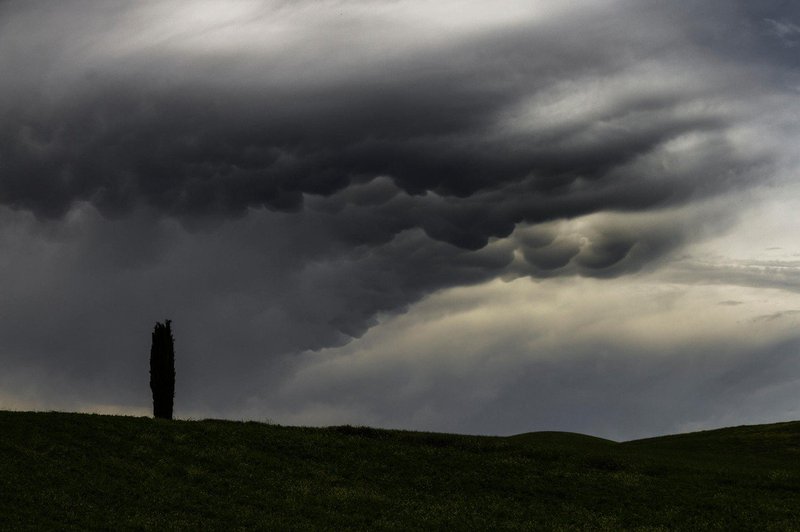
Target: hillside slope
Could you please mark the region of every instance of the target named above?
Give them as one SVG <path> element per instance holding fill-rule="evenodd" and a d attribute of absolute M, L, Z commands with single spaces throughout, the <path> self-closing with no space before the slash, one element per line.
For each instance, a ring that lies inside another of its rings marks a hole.
<path fill-rule="evenodd" d="M 737 428 L 618 444 L 597 438 L 565 433 L 535 433 L 508 438 L 497 438 L 340 427 L 318 429 L 219 421 L 165 421 L 142 418 L 74 414 L 0 412 L 0 527 L 11 530 L 74 529 L 331 529 L 583 529 L 587 530 L 654 529 L 800 529 L 800 462 L 797 458 L 800 423 Z"/>

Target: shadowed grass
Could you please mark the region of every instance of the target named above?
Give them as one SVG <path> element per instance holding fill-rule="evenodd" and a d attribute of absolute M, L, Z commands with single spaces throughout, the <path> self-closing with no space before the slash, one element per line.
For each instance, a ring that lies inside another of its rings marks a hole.
<path fill-rule="evenodd" d="M 382 430 L 360 427 L 304 428 L 222 421 L 168 421 L 139 418 L 57 413 L 0 413 L 0 527 L 13 530 L 70 529 L 263 529 L 286 530 L 399 529 L 672 530 L 722 529 L 800 530 L 800 423 L 742 427 L 621 443 L 570 433 L 534 433 L 502 438 Z"/>

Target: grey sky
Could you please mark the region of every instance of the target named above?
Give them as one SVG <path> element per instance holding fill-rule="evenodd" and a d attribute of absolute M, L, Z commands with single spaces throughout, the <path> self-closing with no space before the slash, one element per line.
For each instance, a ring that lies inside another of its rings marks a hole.
<path fill-rule="evenodd" d="M 176 415 L 267 418 L 286 423 L 345 423 L 486 433 L 563 429 L 624 438 L 688 428 L 791 417 L 797 389 L 797 314 L 796 180 L 800 77 L 797 42 L 800 9 L 790 2 L 545 1 L 533 2 L 375 2 L 7 2 L 0 5 L 0 72 L 0 122 L 0 407 L 147 413 L 148 332 L 156 320 L 172 318 L 177 344 Z"/>

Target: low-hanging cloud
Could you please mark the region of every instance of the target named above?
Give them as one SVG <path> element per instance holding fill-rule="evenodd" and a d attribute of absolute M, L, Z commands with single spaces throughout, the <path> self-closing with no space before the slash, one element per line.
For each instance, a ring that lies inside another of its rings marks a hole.
<path fill-rule="evenodd" d="M 7 259 L 1 262 L 3 361 L 72 381 L 93 381 L 99 401 L 114 392 L 126 402 L 141 392 L 124 374 L 139 372 L 140 333 L 156 319 L 174 318 L 184 352 L 193 353 L 182 374 L 196 385 L 183 396 L 194 406 L 214 403 L 227 394 L 256 394 L 255 388 L 280 379 L 286 356 L 343 344 L 364 334 L 384 314 L 397 313 L 441 289 L 521 276 L 540 278 L 571 275 L 609 278 L 653 268 L 678 248 L 733 223 L 738 212 L 720 206 L 745 191 L 772 181 L 795 144 L 787 142 L 798 78 L 793 42 L 798 9 L 781 2 L 674 2 L 503 2 L 508 11 L 467 3 L 369 2 L 143 2 L 122 6 L 87 0 L 70 3 L 7 2 L 0 5 L 0 71 L 14 73 L 0 79 L 0 217 L 6 222 L 0 236 Z M 275 373 L 244 384 L 243 375 L 265 358 L 275 362 Z"/>
<path fill-rule="evenodd" d="M 543 20 L 530 15 L 498 32 L 481 32 L 481 25 L 452 39 L 374 51 L 367 41 L 376 25 L 401 42 L 413 42 L 417 28 L 402 19 L 396 25 L 349 2 L 342 7 L 347 23 L 336 22 L 334 5 L 280 7 L 266 2 L 253 19 L 233 19 L 245 34 L 259 28 L 269 34 L 285 23 L 295 34 L 284 43 L 245 41 L 207 50 L 193 42 L 202 30 L 210 43 L 224 29 L 209 21 L 164 35 L 150 48 L 135 40 L 114 43 L 115 31 L 146 32 L 164 10 L 148 2 L 113 15 L 102 9 L 78 20 L 73 12 L 78 6 L 6 4 L 7 33 L 0 63 L 19 72 L 5 87 L 0 147 L 3 174 L 0 202 L 48 217 L 61 217 L 78 201 L 89 201 L 107 216 L 120 216 L 142 203 L 168 215 L 186 219 L 241 216 L 251 207 L 298 212 L 308 196 L 325 197 L 386 175 L 408 200 L 405 219 L 384 228 L 384 240 L 409 227 L 421 227 L 429 237 L 476 250 L 492 237 L 506 237 L 520 221 L 536 222 L 612 209 L 642 210 L 728 189 L 736 172 L 743 183 L 766 155 L 731 141 L 729 133 L 756 111 L 738 106 L 771 87 L 752 83 L 752 70 L 765 68 L 736 48 L 726 64 L 714 62 L 696 42 L 676 40 L 686 31 L 668 26 L 676 18 L 660 20 L 665 10 L 613 2 L 606 7 L 562 10 Z M 698 159 L 688 168 L 671 169 L 645 163 L 670 157 Z M 324 22 L 324 36 L 333 43 L 329 53 L 308 42 Z M 317 12 L 316 24 L 300 25 L 297 16 L 310 10 Z M 771 23 L 743 18 L 739 22 L 764 29 L 766 41 Z M 695 145 L 676 148 L 681 139 L 695 139 Z M 645 38 L 633 26 L 652 29 Z M 614 23 L 608 17 L 621 13 L 627 16 Z M 599 16 L 608 22 L 591 24 Z"/>

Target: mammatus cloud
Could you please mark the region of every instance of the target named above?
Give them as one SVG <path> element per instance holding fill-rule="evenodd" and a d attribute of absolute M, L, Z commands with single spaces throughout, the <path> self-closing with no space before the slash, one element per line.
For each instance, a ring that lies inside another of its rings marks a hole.
<path fill-rule="evenodd" d="M 798 9 L 779 2 L 675 2 L 505 2 L 502 10 L 478 2 L 425 4 L 414 2 L 197 2 L 142 2 L 123 7 L 84 1 L 72 3 L 7 2 L 0 5 L 0 71 L 15 73 L 0 80 L 0 287 L 0 355 L 6 365 L 65 394 L 139 408 L 142 341 L 154 321 L 172 317 L 183 362 L 184 408 L 208 409 L 223 404 L 240 406 L 294 373 L 296 353 L 341 346 L 386 318 L 446 289 L 518 278 L 596 277 L 611 280 L 658 270 L 682 248 L 735 225 L 753 191 L 786 180 L 796 142 L 797 57 L 793 42 Z M 678 282 L 696 282 L 701 268 L 689 260 L 670 272 Z"/>
<path fill-rule="evenodd" d="M 526 274 L 576 273 L 609 276 L 635 269 L 673 249 L 694 232 L 660 214 L 657 228 L 648 216 L 628 217 L 622 225 L 589 228 L 586 221 L 608 219 L 607 215 L 584 218 L 583 230 L 596 236 L 588 246 L 561 236 L 543 245 L 543 235 L 561 222 L 598 213 L 688 213 L 686 207 L 762 183 L 779 162 L 780 149 L 762 138 L 763 129 L 788 93 L 779 80 L 759 74 L 784 71 L 754 53 L 778 45 L 763 14 L 721 12 L 722 20 L 743 25 L 746 46 L 709 47 L 707 30 L 719 27 L 719 19 L 688 20 L 680 9 L 626 3 L 514 6 L 515 18 L 489 16 L 474 5 L 454 24 L 450 12 L 434 12 L 426 23 L 413 3 L 367 8 L 359 2 L 330 5 L 251 3 L 233 10 L 211 2 L 192 17 L 180 3 L 160 2 L 77 16 L 73 6 L 8 4 L 3 11 L 5 45 L 0 61 L 19 74 L 4 83 L 3 125 L 0 129 L 0 202 L 47 219 L 60 219 L 83 201 L 111 220 L 144 208 L 156 216 L 174 217 L 195 230 L 262 209 L 294 213 L 299 225 L 325 224 L 322 238 L 296 235 L 325 245 L 309 252 L 311 260 L 349 260 L 360 246 L 376 249 L 370 260 L 403 261 L 403 242 L 413 240 L 435 257 L 466 254 L 440 247 L 439 242 L 476 251 L 521 229 L 515 240 L 529 264 Z M 498 274 L 511 261 L 496 254 L 492 271 L 476 281 Z M 412 278 L 436 264 L 404 267 Z M 705 224 L 700 213 L 691 213 L 696 228 Z M 441 276 L 442 287 L 461 283 Z M 437 289 L 433 282 L 419 294 Z"/>
<path fill-rule="evenodd" d="M 181 219 L 240 216 L 249 208 L 301 211 L 306 196 L 323 197 L 386 176 L 403 196 L 403 217 L 381 204 L 371 205 L 370 214 L 394 222 L 381 226 L 383 241 L 408 228 L 421 227 L 429 237 L 470 249 L 482 248 L 490 237 L 505 237 L 521 222 L 535 223 L 611 209 L 645 210 L 744 185 L 767 154 L 732 137 L 757 112 L 763 92 L 780 93 L 780 88 L 753 82 L 753 72 L 765 68 L 737 49 L 722 63 L 661 18 L 664 9 L 634 9 L 618 23 L 591 24 L 630 7 L 614 1 L 604 7 L 576 5 L 543 19 L 534 7 L 500 32 L 488 32 L 477 18 L 472 31 L 456 33 L 453 40 L 422 39 L 413 46 L 418 27 L 413 19 L 390 23 L 382 10 L 363 10 L 358 3 L 343 4 L 345 22 L 334 22 L 337 8 L 263 4 L 227 21 L 251 36 L 258 28 L 275 37 L 271 40 L 234 39 L 229 27 L 201 17 L 192 26 L 179 4 L 143 4 L 115 14 L 101 10 L 78 20 L 71 6 L 6 5 L 2 65 L 18 70 L 16 79 L 6 82 L 0 147 L 3 164 L 1 202 L 48 217 L 62 217 L 76 201 L 89 201 L 107 216 L 119 216 L 140 203 Z M 389 49 L 369 47 L 376 24 L 402 45 Z M 329 54 L 301 38 L 321 27 L 332 44 Z M 171 33 L 163 27 L 164 5 L 171 5 L 180 22 Z M 147 46 L 129 34 L 141 31 L 159 45 Z M 650 29 L 645 39 L 639 31 L 626 31 L 633 23 Z M 318 11 L 308 25 L 297 20 L 310 11 Z M 282 42 L 279 35 L 298 33 Z M 757 27 L 762 21 L 741 19 Z"/>

